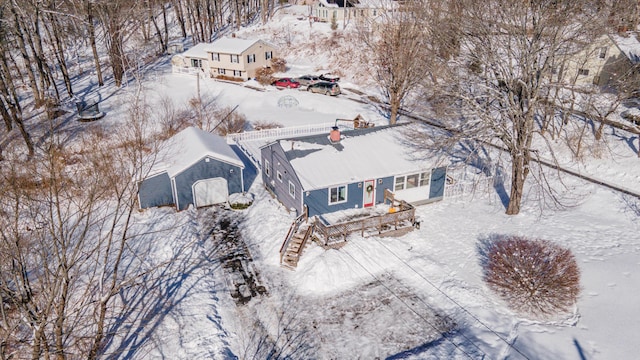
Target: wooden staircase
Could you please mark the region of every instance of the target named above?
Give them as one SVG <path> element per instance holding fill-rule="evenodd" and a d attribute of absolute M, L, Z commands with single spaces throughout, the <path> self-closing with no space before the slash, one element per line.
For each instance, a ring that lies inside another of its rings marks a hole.
<path fill-rule="evenodd" d="M 294 221 L 280 250 L 280 263 L 282 267 L 293 270 L 297 267 L 298 262 L 307 243 L 313 232 L 315 225 L 313 224 L 302 226 L 302 219 L 299 218 Z"/>

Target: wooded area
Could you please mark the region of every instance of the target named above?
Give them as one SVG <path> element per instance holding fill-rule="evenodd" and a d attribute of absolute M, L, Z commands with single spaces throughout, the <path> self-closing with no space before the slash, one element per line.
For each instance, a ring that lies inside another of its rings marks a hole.
<path fill-rule="evenodd" d="M 275 0 L 173 0 L 169 1 L 81 0 L 0 0 L 0 113 L 5 124 L 0 131 L 0 159 L 2 163 L 0 197 L 0 358 L 99 358 L 110 352 L 128 350 L 110 342 L 131 315 L 128 301 L 166 277 L 184 270 L 172 268 L 180 252 L 154 263 L 144 259 L 144 249 L 135 249 L 136 230 L 130 221 L 137 207 L 137 182 L 149 171 L 148 155 L 162 139 L 148 127 L 149 106 L 138 97 L 129 98 L 128 126 L 110 134 L 99 131 L 76 134 L 75 145 L 56 132 L 55 108 L 74 99 L 76 80 L 89 77 L 99 87 L 110 83 L 120 88 L 127 79 L 126 74 L 147 57 L 154 59 L 164 54 L 175 38 L 208 41 L 246 25 L 269 22 L 277 5 Z M 367 68 L 390 108 L 389 121 L 394 123 L 403 107 L 430 114 L 456 132 L 436 146 L 478 140 L 495 143 L 507 149 L 510 157 L 511 189 L 507 214 L 519 213 L 526 181 L 533 171 L 533 158 L 553 150 L 544 145 L 561 138 L 579 155 L 594 121 L 601 120 L 593 129 L 593 141 L 601 141 L 603 124 L 613 124 L 607 117 L 638 88 L 635 68 L 618 76 L 606 91 L 608 102 L 604 106 L 599 92 L 584 93 L 573 81 L 562 85 L 554 79 L 554 69 L 600 35 L 638 27 L 638 1 L 588 0 L 462 0 L 432 1 L 406 0 L 399 11 L 386 14 L 375 22 L 359 23 L 356 37 L 362 45 L 360 68 Z M 156 120 L 168 129 L 175 130 L 172 105 L 167 101 L 164 116 Z M 553 198 L 557 195 L 547 184 L 543 174 L 534 174 L 536 183 Z M 34 139 L 28 130 L 36 128 L 46 135 Z M 180 266 L 189 267 L 199 260 L 187 259 Z M 207 103 L 200 99 L 199 110 L 208 112 Z M 563 138 L 569 132 L 578 138 Z"/>

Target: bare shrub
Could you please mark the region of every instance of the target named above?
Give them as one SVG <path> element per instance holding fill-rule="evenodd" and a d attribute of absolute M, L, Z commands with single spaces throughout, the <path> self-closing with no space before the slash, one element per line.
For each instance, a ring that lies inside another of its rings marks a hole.
<path fill-rule="evenodd" d="M 484 273 L 484 279 L 488 286 L 509 304 L 512 309 L 520 313 L 538 318 L 549 318 L 567 311 L 575 304 L 580 291 L 580 272 L 574 256 L 569 250 L 545 240 L 531 240 L 524 237 L 514 236 L 500 236 L 495 240 L 487 242 L 485 248 L 480 251 L 483 257 Z"/>
<path fill-rule="evenodd" d="M 252 127 L 256 130 L 273 129 L 278 128 L 282 128 L 283 126 L 284 125 L 275 122 L 258 120 L 259 121 L 254 122 Z"/>
<path fill-rule="evenodd" d="M 256 70 L 256 79 L 260 84 L 265 85 L 270 85 L 275 80 L 273 76 L 272 75 L 274 72 L 272 68 L 261 68 Z"/>
<path fill-rule="evenodd" d="M 224 136 L 228 134 L 237 133 L 243 132 L 247 124 L 247 120 L 245 115 L 240 113 L 235 112 L 231 107 L 224 107 L 217 112 L 220 119 L 219 123 L 216 125 L 215 130 L 219 135 Z"/>
<path fill-rule="evenodd" d="M 214 78 L 221 80 L 231 81 L 236 82 L 243 82 L 244 80 L 243 78 L 226 75 L 218 75 Z"/>
<path fill-rule="evenodd" d="M 274 72 L 285 72 L 286 70 L 286 64 L 287 64 L 286 60 L 282 58 L 277 58 L 275 57 L 271 59 L 271 68 L 272 68 Z"/>

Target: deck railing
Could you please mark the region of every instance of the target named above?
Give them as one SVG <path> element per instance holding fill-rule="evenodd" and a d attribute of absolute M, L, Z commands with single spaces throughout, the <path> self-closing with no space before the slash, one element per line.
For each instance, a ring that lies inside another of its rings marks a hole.
<path fill-rule="evenodd" d="M 366 230 L 377 230 L 379 235 L 388 230 L 396 230 L 401 223 L 408 222 L 412 227 L 415 223 L 415 208 L 404 201 L 400 201 L 398 205 L 392 207 L 395 211 L 380 215 L 329 225 L 325 224 L 318 220 L 314 223 L 316 224 L 315 233 L 323 241 L 325 246 L 329 246 L 345 242 L 350 234 L 359 232 L 363 237 Z"/>
<path fill-rule="evenodd" d="M 244 132 L 240 133 L 230 134 L 227 135 L 227 139 L 235 142 L 256 140 L 273 138 L 274 139 L 280 139 L 300 136 L 323 133 L 328 133 L 335 124 L 336 123 L 324 123 L 320 124 L 311 124 L 300 126 L 280 128 L 268 129 Z"/>

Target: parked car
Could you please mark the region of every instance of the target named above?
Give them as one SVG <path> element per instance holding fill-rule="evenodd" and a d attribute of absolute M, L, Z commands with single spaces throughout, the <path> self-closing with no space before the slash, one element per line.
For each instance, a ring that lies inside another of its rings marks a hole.
<path fill-rule="evenodd" d="M 296 88 L 300 87 L 300 83 L 297 81 L 291 78 L 282 78 L 277 80 L 271 85 L 273 85 L 277 87 L 292 88 Z"/>
<path fill-rule="evenodd" d="M 320 80 L 330 82 L 338 82 L 340 79 L 340 77 L 329 73 L 326 73 L 319 76 Z"/>
<path fill-rule="evenodd" d="M 319 77 L 315 75 L 304 75 L 294 79 L 304 86 L 307 86 L 318 82 L 321 81 Z"/>
<path fill-rule="evenodd" d="M 336 83 L 321 81 L 323 82 L 319 82 L 312 84 L 307 87 L 307 91 L 310 91 L 316 93 L 320 93 L 333 96 L 340 94 L 341 92 L 339 85 Z"/>

